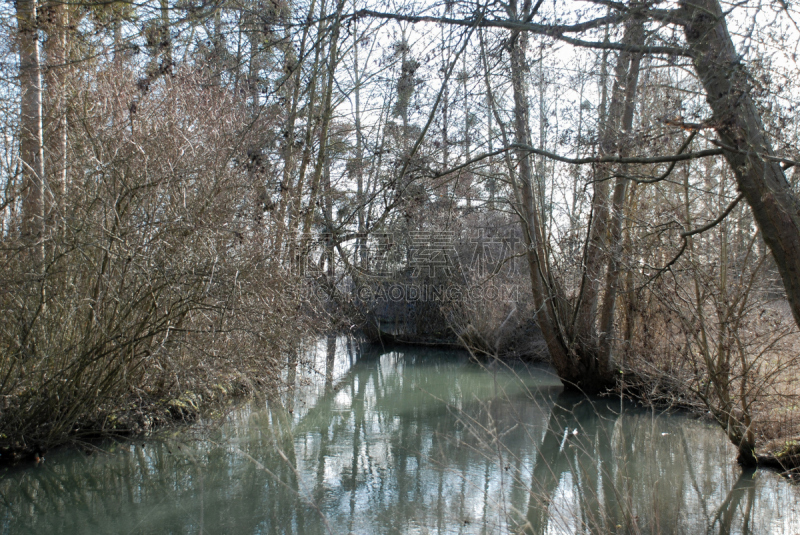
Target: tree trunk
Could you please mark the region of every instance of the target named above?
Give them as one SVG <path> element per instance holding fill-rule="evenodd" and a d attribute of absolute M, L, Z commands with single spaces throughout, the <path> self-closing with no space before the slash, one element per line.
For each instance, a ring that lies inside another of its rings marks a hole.
<path fill-rule="evenodd" d="M 67 127 L 66 104 L 67 64 L 68 50 L 67 29 L 69 21 L 69 12 L 65 3 L 51 4 L 47 7 L 50 11 L 46 28 L 47 37 L 44 50 L 46 66 L 45 82 L 46 88 L 45 101 L 46 111 L 43 129 L 46 163 L 49 175 L 46 180 L 50 187 L 51 198 L 46 203 L 47 221 L 52 221 L 55 211 L 61 208 L 67 185 Z"/>
<path fill-rule="evenodd" d="M 335 79 L 335 73 L 339 60 L 339 54 L 338 49 L 342 15 L 344 7 L 344 0 L 338 0 L 334 19 L 330 28 L 331 32 L 326 87 L 322 103 L 318 153 L 313 175 L 311 179 L 308 208 L 303 221 L 303 254 L 307 254 L 311 239 L 311 229 L 321 182 L 328 157 L 328 144 L 329 132 L 334 110 L 332 101 Z"/>
<path fill-rule="evenodd" d="M 291 39 L 291 27 L 287 19 L 285 29 L 283 50 L 284 58 L 284 68 L 287 78 L 284 84 L 285 95 L 290 104 L 286 119 L 285 142 L 282 155 L 284 161 L 281 188 L 281 201 L 276 214 L 277 226 L 274 248 L 278 262 L 282 261 L 283 240 L 291 224 L 286 222 L 286 217 L 296 218 L 296 214 L 292 214 L 292 208 L 296 201 L 295 196 L 300 194 L 294 186 L 294 177 L 297 166 L 295 130 L 299 113 L 302 66 L 300 59 L 305 56 L 308 37 L 311 25 L 305 25 L 303 31 L 299 48 L 299 53 L 295 53 Z M 316 1 L 312 0 L 308 12 L 313 13 L 316 7 Z M 287 238 L 292 241 L 296 238 L 290 234 Z"/>
<path fill-rule="evenodd" d="M 599 165 L 592 203 L 592 216 L 584 263 L 580 297 L 577 304 L 575 331 L 576 342 L 586 351 L 603 354 L 599 368 L 605 370 L 610 366 L 608 351 L 599 351 L 599 338 L 608 338 L 609 319 L 614 320 L 610 310 L 597 310 L 601 294 L 603 273 L 607 272 L 605 289 L 615 287 L 617 275 L 610 250 L 615 249 L 620 236 L 614 236 L 611 207 L 612 201 L 616 212 L 620 213 L 625 196 L 626 181 L 618 182 L 615 186 L 613 202 L 610 197 L 610 178 L 613 174 L 611 165 Z M 631 130 L 635 105 L 636 89 L 641 55 L 622 50 L 617 60 L 613 90 L 607 116 L 601 119 L 600 144 L 600 156 L 619 154 L 626 149 L 621 144 L 622 138 Z M 641 19 L 628 23 L 623 42 L 632 45 L 641 45 L 643 41 L 643 28 Z M 598 315 L 605 316 L 605 321 L 600 322 L 601 333 L 597 331 Z"/>
<path fill-rule="evenodd" d="M 315 51 L 313 62 L 310 69 L 311 73 L 306 86 L 308 92 L 307 101 L 305 105 L 305 133 L 302 156 L 297 177 L 292 190 L 291 204 L 288 208 L 287 238 L 288 242 L 288 256 L 299 273 L 303 273 L 306 256 L 303 244 L 298 241 L 297 232 L 304 232 L 300 226 L 303 219 L 302 201 L 304 194 L 305 179 L 308 167 L 311 161 L 313 146 L 313 138 L 316 130 L 317 116 L 317 97 L 319 86 L 325 83 L 320 81 L 320 77 L 324 72 L 322 68 L 322 62 L 323 46 L 318 45 L 313 47 Z M 322 36 L 326 27 L 325 23 L 327 19 L 327 1 L 322 0 L 319 9 L 319 20 L 317 24 L 317 34 Z"/>
<path fill-rule="evenodd" d="M 692 52 L 695 69 L 705 89 L 708 103 L 713 111 L 715 128 L 725 152 L 725 156 L 736 177 L 738 187 L 752 209 L 754 217 L 773 256 L 783 281 L 795 321 L 800 324 L 800 206 L 780 165 L 774 158 L 773 150 L 765 135 L 760 115 L 751 96 L 748 75 L 737 54 L 727 28 L 721 8 L 717 0 L 682 0 L 681 7 L 687 16 L 684 25 L 686 39 Z"/>
<path fill-rule="evenodd" d="M 36 19 L 36 6 L 34 0 L 17 0 L 17 10 L 20 68 L 20 155 L 23 169 L 21 193 L 22 201 L 22 236 L 25 243 L 35 247 L 34 256 L 42 261 L 43 251 L 42 242 L 44 231 L 44 209 L 43 196 L 45 187 L 42 120 L 42 82 Z"/>
<path fill-rule="evenodd" d="M 584 267 L 583 289 L 574 310 L 573 325 L 567 321 L 563 313 L 566 303 L 558 286 L 549 273 L 543 225 L 542 203 L 536 203 L 536 194 L 543 195 L 540 190 L 534 188 L 530 159 L 526 151 L 517 150 L 518 167 L 517 180 L 513 180 L 523 222 L 525 242 L 538 324 L 546 341 L 552 362 L 565 386 L 593 393 L 603 391 L 614 384 L 614 377 L 608 348 L 602 347 L 595 327 L 598 321 L 598 305 L 602 283 L 601 275 L 611 260 L 608 250 L 608 232 L 611 225 L 609 207 L 609 186 L 605 180 L 596 185 L 592 222 Z M 624 151 L 621 141 L 622 137 L 631 130 L 638 77 L 640 55 L 627 50 L 621 52 L 617 64 L 609 112 L 600 135 L 603 154 L 615 154 Z M 515 32 L 510 41 L 512 86 L 515 110 L 515 141 L 520 146 L 530 146 L 528 123 L 529 110 L 523 74 L 525 67 L 525 36 Z M 624 42 L 635 45 L 643 41 L 643 21 L 633 20 L 626 29 Z M 616 187 L 617 207 L 621 213 L 626 188 Z M 613 322 L 613 309 L 605 311 L 603 326 Z M 618 275 L 616 268 L 609 281 L 616 288 Z M 611 174 L 611 167 L 601 170 L 601 179 Z M 608 301 L 613 305 L 615 292 Z"/>
<path fill-rule="evenodd" d="M 611 365 L 611 344 L 614 337 L 614 325 L 615 309 L 620 271 L 620 257 L 622 250 L 622 231 L 624 206 L 627 195 L 628 180 L 625 172 L 617 173 L 612 199 L 609 230 L 609 254 L 603 303 L 601 307 L 599 321 L 599 360 L 606 366 Z M 624 108 L 622 112 L 621 129 L 620 133 L 623 138 L 619 146 L 620 156 L 629 153 L 631 142 L 630 136 L 632 131 L 641 58 L 641 53 L 632 53 L 624 80 Z M 631 34 L 630 42 L 635 45 L 642 45 L 644 41 L 643 25 L 641 21 L 634 21 L 631 26 Z"/>
<path fill-rule="evenodd" d="M 514 184 L 523 224 L 523 237 L 526 248 L 526 257 L 528 262 L 537 323 L 543 335 L 553 364 L 560 378 L 569 386 L 581 380 L 581 373 L 574 360 L 565 347 L 563 334 L 559 328 L 552 297 L 548 284 L 547 270 L 540 215 L 536 208 L 529 155 L 525 150 L 517 149 L 518 172 L 514 176 Z M 528 127 L 529 106 L 524 78 L 525 60 L 526 34 L 514 31 L 510 40 L 511 72 L 514 106 L 515 143 L 522 146 L 530 146 L 530 137 Z M 526 2 L 525 13 L 530 7 L 530 2 Z"/>
<path fill-rule="evenodd" d="M 366 228 L 366 198 L 364 186 L 364 160 L 363 133 L 361 119 L 361 111 L 360 92 L 362 80 L 359 68 L 359 34 L 357 28 L 353 30 L 353 57 L 354 95 L 354 124 L 356 138 L 354 172 L 356 177 L 357 193 L 356 191 L 358 235 L 357 244 L 357 265 L 364 270 L 368 269 L 368 258 Z"/>

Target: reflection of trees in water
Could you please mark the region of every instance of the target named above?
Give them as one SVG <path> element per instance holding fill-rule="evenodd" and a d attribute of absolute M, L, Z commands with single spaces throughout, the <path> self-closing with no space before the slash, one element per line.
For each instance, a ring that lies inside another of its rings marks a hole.
<path fill-rule="evenodd" d="M 488 437 L 478 433 L 470 434 L 472 424 L 488 427 L 490 420 L 506 428 L 517 427 L 516 441 L 520 446 L 528 444 L 523 428 L 516 425 L 518 418 L 542 420 L 538 406 L 518 403 L 513 411 L 503 409 L 501 404 L 511 405 L 513 401 L 501 396 L 488 413 L 481 401 L 493 395 L 496 385 L 480 370 L 473 367 L 470 372 L 452 373 L 454 367 L 470 367 L 466 360 L 438 362 L 431 359 L 411 365 L 411 361 L 390 353 L 361 360 L 343 381 L 345 388 L 336 388 L 299 419 L 296 429 L 299 434 L 310 428 L 315 441 L 310 448 L 305 445 L 298 449 L 298 455 L 305 457 L 305 469 L 319 475 L 325 473 L 324 464 L 337 465 L 339 476 L 325 480 L 318 476 L 313 483 L 318 500 L 326 501 L 326 514 L 347 517 L 333 522 L 359 532 L 359 515 L 365 515 L 391 532 L 402 531 L 415 523 L 443 529 L 456 523 L 497 525 L 502 520 L 495 496 L 483 489 L 495 490 L 497 477 L 504 475 L 496 460 L 483 454 Z M 475 500 L 485 500 L 479 517 L 475 518 Z M 316 432 L 321 422 L 331 422 Z"/>
<path fill-rule="evenodd" d="M 271 517 L 278 526 L 297 517 L 301 522 L 304 515 L 293 515 L 296 501 L 289 492 L 270 492 L 274 478 L 259 470 L 252 470 L 251 464 L 231 447 L 211 445 L 199 448 L 178 443 L 150 443 L 144 448 L 132 445 L 130 454 L 107 458 L 101 455 L 85 460 L 59 462 L 58 456 L 49 460 L 34 477 L 22 477 L 17 483 L 16 493 L 5 487 L 0 493 L 7 497 L 14 494 L 13 503 L 7 503 L 3 516 L 14 521 L 8 533 L 152 533 L 216 532 L 230 526 L 237 533 L 256 533 L 264 517 Z M 284 462 L 263 462 L 274 467 L 275 477 L 291 482 L 292 472 Z M 258 449 L 256 437 L 247 444 L 246 450 Z M 259 509 L 264 515 L 253 515 Z"/>
<path fill-rule="evenodd" d="M 719 469 L 719 446 L 708 441 L 719 438 L 709 433 L 696 433 L 688 437 L 683 426 L 688 420 L 678 418 L 676 422 L 661 420 L 640 411 L 620 408 L 619 402 L 595 401 L 573 394 L 562 393 L 556 400 L 531 474 L 529 507 L 516 529 L 525 533 L 546 533 L 549 527 L 557 532 L 614 533 L 694 533 L 706 530 L 710 533 L 751 533 L 755 482 L 753 471 L 743 472 L 731 487 L 731 472 Z M 724 501 L 714 509 L 727 488 L 731 488 Z M 746 495 L 746 504 L 742 509 L 739 502 Z M 697 472 L 704 474 L 698 482 Z"/>
<path fill-rule="evenodd" d="M 609 401 L 594 402 L 546 388 L 529 393 L 524 385 L 536 382 L 499 369 L 485 371 L 473 363 L 434 352 L 405 354 L 388 352 L 363 355 L 345 374 L 333 370 L 338 358 L 347 358 L 328 340 L 322 347 L 325 369 L 317 372 L 324 384 L 312 404 L 296 390 L 270 400 L 262 411 L 254 404 L 235 413 L 233 423 L 212 432 L 212 440 L 193 442 L 170 440 L 129 446 L 130 452 L 108 457 L 51 456 L 42 468 L 6 474 L 0 481 L 0 532 L 37 533 L 153 533 L 218 532 L 235 533 L 395 533 L 426 529 L 431 532 L 493 533 L 504 530 L 527 532 L 648 533 L 669 532 L 748 533 L 751 529 L 769 531 L 769 515 L 758 502 L 776 500 L 776 494 L 762 499 L 757 479 L 720 466 L 726 444 L 718 434 L 696 431 L 703 426 L 680 417 L 665 419 Z M 299 374 L 290 370 L 291 384 Z M 297 355 L 289 361 L 299 367 Z"/>
<path fill-rule="evenodd" d="M 600 509 L 599 494 L 610 497 L 604 500 L 608 510 L 605 515 L 613 526 L 617 526 L 620 517 L 616 500 L 610 499 L 614 494 L 610 490 L 609 477 L 601 477 L 601 473 L 611 462 L 610 432 L 618 416 L 607 404 L 594 405 L 587 400 L 565 394 L 561 394 L 552 409 L 549 422 L 534 465 L 529 490 L 531 494 L 529 504 L 525 529 L 534 533 L 545 533 L 551 512 L 553 516 L 551 521 L 564 531 L 572 526 L 564 523 L 572 520 L 562 513 L 556 500 L 556 492 L 564 476 L 570 476 L 580 503 L 578 522 L 593 532 L 606 531 Z"/>

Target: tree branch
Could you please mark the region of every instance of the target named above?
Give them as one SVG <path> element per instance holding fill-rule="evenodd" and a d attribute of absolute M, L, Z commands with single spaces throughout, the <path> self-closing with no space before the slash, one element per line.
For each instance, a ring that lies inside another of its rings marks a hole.
<path fill-rule="evenodd" d="M 700 228 L 682 232 L 681 236 L 684 240 L 688 237 L 705 232 L 722 222 L 727 216 L 738 204 L 745 195 L 741 192 L 722 213 L 716 219 Z"/>
<path fill-rule="evenodd" d="M 577 33 L 601 27 L 608 24 L 618 24 L 631 17 L 632 13 L 619 13 L 579 23 L 567 25 L 529 23 L 531 22 L 497 19 L 482 19 L 476 26 L 477 18 L 461 19 L 421 15 L 406 15 L 382 12 L 366 9 L 362 9 L 352 14 L 351 18 L 355 19 L 368 17 L 401 21 L 413 23 L 426 23 L 443 24 L 459 26 L 474 26 L 486 28 L 501 28 L 516 31 L 527 32 L 551 37 L 580 47 L 601 49 L 620 50 L 650 54 L 662 54 L 692 57 L 687 49 L 678 47 L 664 46 L 633 45 L 614 42 L 601 42 L 587 41 L 564 35 L 571 33 Z"/>
<path fill-rule="evenodd" d="M 693 135 L 679 148 L 679 153 L 672 155 L 645 157 L 635 157 L 611 156 L 576 158 L 571 158 L 547 151 L 524 145 L 516 144 L 479 155 L 459 165 L 440 171 L 430 173 L 429 178 L 438 178 L 459 171 L 485 159 L 499 155 L 512 150 L 521 150 L 572 165 L 580 165 L 604 163 L 633 164 L 647 164 L 672 163 L 671 170 L 675 163 L 705 157 L 722 155 L 724 149 L 707 149 L 699 151 L 686 153 L 681 152 L 690 144 Z M 669 173 L 654 180 L 643 180 L 631 179 L 637 182 L 648 183 L 663 180 Z"/>
<path fill-rule="evenodd" d="M 688 240 L 687 238 L 707 231 L 714 227 L 723 221 L 738 204 L 745 195 L 741 192 L 722 213 L 716 219 L 701 227 L 692 230 L 681 232 L 682 243 L 681 247 L 674 257 L 664 266 L 661 268 L 643 284 L 638 289 L 640 290 L 671 268 L 678 260 L 682 256 L 688 245 Z"/>

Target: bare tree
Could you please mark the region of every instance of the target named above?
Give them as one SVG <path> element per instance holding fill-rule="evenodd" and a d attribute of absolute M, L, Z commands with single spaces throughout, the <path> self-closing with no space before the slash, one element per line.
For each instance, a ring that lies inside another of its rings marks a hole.
<path fill-rule="evenodd" d="M 35 0 L 25 0 L 17 4 L 17 16 L 20 68 L 20 158 L 22 165 L 22 182 L 20 194 L 22 198 L 22 234 L 27 244 L 36 248 L 34 255 L 43 261 L 43 247 L 45 215 L 44 210 L 45 172 L 44 167 L 42 113 L 42 79 L 38 36 L 37 9 Z"/>

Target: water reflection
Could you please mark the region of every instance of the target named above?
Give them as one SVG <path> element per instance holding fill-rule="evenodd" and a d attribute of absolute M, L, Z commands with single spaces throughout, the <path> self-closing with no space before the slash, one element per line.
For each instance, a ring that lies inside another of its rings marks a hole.
<path fill-rule="evenodd" d="M 732 454 L 715 429 L 681 416 L 659 416 L 609 401 L 591 401 L 579 396 L 561 393 L 553 407 L 527 489 L 532 492 L 524 524 L 518 530 L 528 533 L 562 532 L 615 533 L 759 533 L 770 533 L 782 526 L 776 513 L 773 528 L 752 530 L 753 500 L 756 488 L 755 471 L 744 472 L 732 483 L 736 468 L 725 462 Z M 770 524 L 772 502 L 766 495 L 762 520 Z M 797 497 L 787 485 L 787 499 L 793 502 Z M 776 483 L 774 475 L 764 473 L 764 478 Z M 740 500 L 747 495 L 746 506 L 740 508 Z"/>
<path fill-rule="evenodd" d="M 796 533 L 799 520 L 798 491 L 770 472 L 743 473 L 731 462 L 736 454 L 715 427 L 681 416 L 666 416 L 620 404 L 618 400 L 594 401 L 564 393 L 545 368 L 475 364 L 461 353 L 432 350 L 361 350 L 350 340 L 328 338 L 304 355 L 288 356 L 287 392 L 261 404 L 252 404 L 232 414 L 226 424 L 193 439 L 184 433 L 147 442 L 114 447 L 112 453 L 87 456 L 69 451 L 50 455 L 42 467 L 4 471 L 0 477 L 0 533 L 503 533 Z"/>

